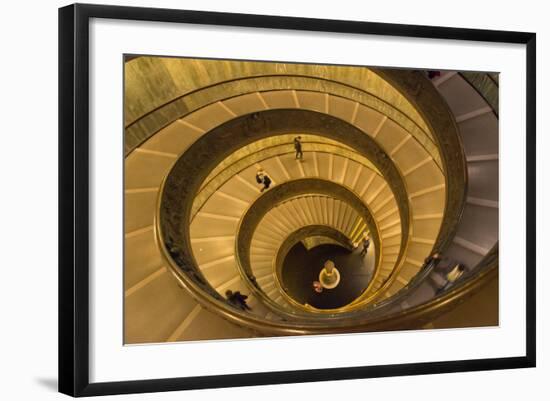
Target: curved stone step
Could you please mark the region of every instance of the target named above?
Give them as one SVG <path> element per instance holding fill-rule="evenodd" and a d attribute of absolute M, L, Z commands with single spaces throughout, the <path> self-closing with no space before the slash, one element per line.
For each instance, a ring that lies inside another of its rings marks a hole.
<path fill-rule="evenodd" d="M 498 241 L 499 162 L 498 158 L 499 140 L 498 119 L 489 105 L 477 91 L 459 74 L 454 74 L 437 85 L 438 90 L 446 99 L 456 119 L 466 155 L 468 171 L 468 178 L 467 199 L 462 218 L 459 224 L 456 237 L 448 251 L 448 256 L 454 260 L 465 265 L 468 270 L 474 268 Z"/>
<path fill-rule="evenodd" d="M 352 189 L 365 201 L 370 203 L 376 212 L 382 227 L 381 235 L 389 235 L 389 243 L 384 242 L 383 248 L 391 247 L 394 252 L 396 245 L 394 241 L 397 232 L 395 228 L 399 217 L 395 202 L 388 186 L 374 174 L 357 163 L 335 155 L 325 157 L 319 157 L 319 152 L 304 152 L 305 163 L 300 163 L 293 159 L 285 166 L 280 157 L 272 157 L 261 162 L 261 166 L 270 176 L 275 184 L 285 182 L 290 178 L 309 177 L 309 173 L 316 174 L 312 177 L 328 179 L 335 178 L 344 185 L 353 185 Z M 429 208 L 438 203 L 433 201 L 438 197 L 442 199 L 443 188 L 441 182 L 435 186 L 417 191 L 412 198 L 413 210 L 413 217 L 418 216 L 418 226 L 413 219 L 413 232 L 418 238 L 427 240 L 420 244 L 411 244 L 409 249 L 411 253 L 423 252 L 428 255 L 431 251 L 425 242 L 436 237 L 442 214 L 441 210 Z M 255 164 L 240 172 L 237 178 L 232 178 L 222 188 L 232 187 L 232 193 L 239 193 L 239 188 L 250 187 L 250 182 L 254 182 L 254 176 L 259 164 Z M 288 224 L 288 217 L 272 220 L 273 236 L 280 232 L 281 224 Z M 334 178 L 330 166 L 335 164 L 345 167 L 346 175 L 337 174 Z M 327 163 L 326 168 L 310 167 L 320 159 Z M 298 172 L 300 166 L 308 165 L 307 160 L 313 161 L 308 168 L 303 168 Z M 382 283 L 385 278 L 384 276 L 377 280 L 377 286 Z M 385 264 L 383 269 L 385 274 L 391 272 Z M 263 238 L 264 242 L 270 242 L 267 233 Z M 312 214 L 319 208 L 324 209 L 320 206 L 312 208 Z M 406 271 L 405 277 L 413 276 L 411 272 Z M 326 209 L 332 213 L 332 207 Z M 411 266 L 403 266 L 409 270 Z M 414 215 L 414 210 L 420 211 Z M 402 276 L 399 282 L 403 282 Z M 327 214 L 326 219 L 330 218 Z"/>
<path fill-rule="evenodd" d="M 164 128 L 144 143 L 126 158 L 126 198 L 126 231 L 131 237 L 135 235 L 134 242 L 141 241 L 135 255 L 127 255 L 127 262 L 132 264 L 127 285 L 131 287 L 138 281 L 147 277 L 156 266 L 158 254 L 152 251 L 154 238 L 145 232 L 151 231 L 158 192 L 161 182 L 178 155 L 209 129 L 237 115 L 250 113 L 252 109 L 245 104 L 238 104 L 239 99 L 233 98 L 229 109 L 236 112 L 227 113 L 229 103 L 212 105 L 219 109 L 214 120 L 211 111 L 205 108 L 199 113 L 189 115 Z M 425 150 L 418 148 L 418 142 L 393 122 L 361 105 L 350 103 L 355 111 L 349 115 L 341 111 L 346 109 L 340 98 L 327 96 L 329 106 L 325 111 L 345 118 L 377 139 L 391 156 L 404 176 L 407 184 L 413 187 L 419 183 L 417 177 L 424 168 L 428 170 L 436 165 Z M 296 169 L 289 168 L 294 161 L 290 155 L 282 156 L 276 165 L 283 177 L 290 178 L 312 176 L 322 176 L 353 188 L 375 203 L 376 211 L 380 216 L 380 224 L 385 225 L 384 234 L 389 236 L 383 247 L 389 252 L 397 246 L 391 228 L 398 214 L 395 205 L 388 201 L 386 188 L 366 186 L 360 189 L 358 184 L 364 184 L 365 179 L 357 163 L 337 156 L 313 152 L 312 163 L 299 164 Z M 212 197 L 212 202 L 195 217 L 197 224 L 205 227 L 204 236 L 197 239 L 230 236 L 250 198 L 256 194 L 248 179 L 241 174 L 237 178 L 242 184 L 237 191 L 231 186 Z M 299 100 L 293 107 L 315 109 L 317 94 L 296 91 L 291 95 Z M 426 212 L 425 206 L 430 200 L 413 201 L 413 218 L 418 215 L 439 215 L 434 211 Z M 209 249 L 211 258 L 207 263 L 215 262 L 224 257 L 230 257 L 224 244 L 217 250 Z M 354 224 L 353 219 L 331 209 L 331 219 L 341 219 L 347 230 L 351 230 Z M 432 234 L 438 226 L 440 217 L 434 217 L 431 225 L 423 224 L 420 239 Z M 278 102 L 287 106 L 286 93 L 279 93 Z M 274 103 L 274 94 L 263 93 L 263 99 Z M 140 268 L 134 268 L 138 263 L 131 263 L 142 257 L 145 262 Z M 135 296 L 152 284 L 154 280 L 134 292 Z M 432 195 L 432 205 L 438 202 L 437 195 Z M 148 248 L 150 254 L 142 256 Z M 423 152 L 424 157 L 416 157 Z"/>
<path fill-rule="evenodd" d="M 259 223 L 252 237 L 250 251 L 250 265 L 260 287 L 265 292 L 276 302 L 282 302 L 286 304 L 285 296 L 280 292 L 280 286 L 277 282 L 274 265 L 279 248 L 288 236 L 302 227 L 316 225 L 324 225 L 329 226 L 339 231 L 352 241 L 358 239 L 362 233 L 347 221 L 361 221 L 359 214 L 344 202 L 327 196 L 319 195 L 306 195 L 283 202 L 272 209 L 265 215 Z M 270 243 L 272 247 L 268 249 L 263 248 L 266 239 L 271 233 L 274 216 L 284 217 L 285 220 L 290 222 L 286 227 L 286 231 L 277 237 L 273 237 Z M 320 207 L 313 210 L 309 207 L 318 203 Z M 261 280 L 257 278 L 266 271 L 271 272 L 262 276 Z M 349 215 L 348 220 L 344 220 L 344 215 Z"/>

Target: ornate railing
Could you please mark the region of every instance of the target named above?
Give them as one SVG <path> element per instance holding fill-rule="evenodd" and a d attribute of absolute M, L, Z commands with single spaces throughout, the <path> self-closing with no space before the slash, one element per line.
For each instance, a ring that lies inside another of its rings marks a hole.
<path fill-rule="evenodd" d="M 390 304 L 414 290 L 426 272 L 421 272 L 416 281 L 385 302 L 364 310 L 359 309 L 338 315 L 324 315 L 322 319 L 317 316 L 313 319 L 284 312 L 275 315 L 278 319 L 272 321 L 235 308 L 213 289 L 198 270 L 191 251 L 189 238 L 184 226 L 189 222 L 191 205 L 173 207 L 177 203 L 181 204 L 181 200 L 192 198 L 216 162 L 211 156 L 215 154 L 224 157 L 230 154 L 236 144 L 243 145 L 268 135 L 281 134 L 290 130 L 278 125 L 277 112 L 268 111 L 249 116 L 238 118 L 216 129 L 218 144 L 209 147 L 203 137 L 191 147 L 194 152 L 194 160 L 178 161 L 174 167 L 177 177 L 172 179 L 168 186 L 166 181 L 162 184 L 160 206 L 155 225 L 159 244 L 168 265 L 178 280 L 203 306 L 216 312 L 233 322 L 265 333 L 288 334 L 324 333 L 377 330 L 383 328 L 414 326 L 412 316 L 428 314 L 433 315 L 439 310 L 438 302 L 448 307 L 460 297 L 469 294 L 478 289 L 495 274 L 496 268 L 488 268 L 475 277 L 458 284 L 436 300 L 398 313 L 373 318 L 370 312 Z M 326 136 L 354 146 L 359 153 L 366 154 L 394 187 L 404 225 L 403 235 L 408 237 L 410 216 L 408 201 L 402 178 L 386 154 L 365 134 L 349 135 L 355 128 L 346 127 L 333 118 L 319 113 L 286 110 L 284 114 L 294 122 L 293 131 L 309 132 Z M 436 116 L 433 120 L 428 119 L 439 146 L 445 148 L 443 163 L 446 175 L 447 195 L 445 218 L 436 243 L 436 249 L 444 249 L 452 239 L 461 214 L 465 196 L 466 181 L 464 156 L 455 126 L 440 115 L 442 110 L 433 110 L 433 104 L 430 112 Z M 434 102 L 433 92 L 423 96 L 424 83 L 416 81 L 419 91 L 413 90 L 416 103 Z M 396 80 L 408 90 L 411 84 L 405 77 Z M 224 138 L 235 140 L 228 149 Z M 313 128 L 314 114 L 321 124 Z M 401 255 L 408 243 L 404 240 Z M 390 279 L 380 292 L 392 283 Z M 358 141 L 349 141 L 352 136 Z"/>

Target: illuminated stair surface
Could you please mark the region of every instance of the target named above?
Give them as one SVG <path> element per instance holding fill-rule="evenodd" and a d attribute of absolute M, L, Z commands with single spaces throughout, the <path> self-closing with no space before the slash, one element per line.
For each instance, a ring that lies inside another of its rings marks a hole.
<path fill-rule="evenodd" d="M 373 290 L 377 290 L 392 272 L 401 244 L 400 218 L 395 199 L 387 183 L 372 169 L 346 157 L 326 152 L 332 148 L 326 144 L 319 146 L 320 139 L 304 135 L 304 162 L 296 161 L 292 149 L 292 137 L 286 138 L 287 145 L 271 150 L 272 157 L 263 160 L 249 156 L 251 166 L 246 168 L 246 157 L 242 159 L 245 163 L 240 163 L 241 170 L 208 199 L 191 225 L 191 238 L 207 236 L 203 231 L 208 231 L 209 236 L 229 238 L 238 228 L 237 219 L 259 195 L 259 187 L 255 182 L 255 173 L 260 167 L 272 178 L 274 186 L 293 180 L 305 178 L 319 178 L 338 183 L 353 191 L 370 209 L 374 218 L 378 224 L 383 243 L 382 262 Z M 426 254 L 430 252 L 438 232 L 439 222 L 443 215 L 439 201 L 444 194 L 444 184 L 440 181 L 442 174 L 436 173 L 431 181 L 430 175 L 424 171 L 425 180 L 421 180 L 414 175 L 427 163 L 423 161 L 423 166 L 416 165 L 406 171 L 412 178 L 410 185 L 415 191 L 409 196 L 413 207 L 412 236 L 405 258 L 405 262 L 389 294 L 395 292 L 409 281 L 418 271 Z M 217 231 L 216 220 L 217 214 L 211 212 L 223 209 L 235 221 L 232 227 L 227 223 Z M 310 151 L 308 139 L 315 140 L 311 148 L 317 147 L 318 151 Z M 283 153 L 272 156 L 278 151 Z M 210 177 L 214 182 L 216 177 Z"/>
<path fill-rule="evenodd" d="M 360 164 L 343 157 L 321 152 L 308 152 L 306 142 L 304 148 L 304 163 L 297 162 L 291 152 L 263 160 L 231 178 L 221 189 L 211 196 L 192 222 L 190 231 L 195 255 L 207 255 L 197 259 L 200 268 L 209 270 L 218 274 L 213 286 L 222 293 L 228 288 L 245 290 L 236 270 L 234 262 L 234 238 L 240 216 L 260 193 L 258 186 L 254 187 L 254 175 L 258 167 L 262 167 L 272 178 L 275 185 L 297 178 L 314 177 L 335 181 L 350 188 L 370 206 L 381 230 L 385 255 L 376 278 L 375 289 L 380 286 L 392 271 L 400 245 L 400 220 L 396 204 L 388 185 L 378 176 Z M 163 179 L 179 155 L 206 131 L 183 119 L 174 126 L 167 128 L 133 151 L 126 159 L 126 178 L 127 248 L 156 256 L 157 263 L 161 255 L 152 235 L 153 221 L 159 189 Z M 412 223 L 420 222 L 418 228 L 413 230 L 413 238 L 400 275 L 389 295 L 405 284 L 419 269 L 423 255 L 428 253 L 436 235 L 442 215 L 442 206 L 444 198 L 444 187 L 440 171 L 431 157 L 427 156 L 421 160 L 406 158 L 401 163 L 405 179 L 414 192 L 410 196 L 414 218 Z M 137 262 L 141 266 L 135 269 L 127 262 L 127 271 L 139 270 L 141 281 L 132 282 L 126 281 L 127 288 L 140 284 L 146 287 L 157 271 L 146 270 L 150 265 Z M 390 154 L 399 166 L 399 154 L 408 146 L 419 146 L 409 137 L 398 139 Z M 381 117 L 376 132 L 380 140 L 394 137 L 399 130 L 384 130 L 385 120 Z M 432 172 L 436 180 L 423 179 L 420 175 L 425 170 Z M 251 296 L 251 306 L 256 304 L 255 312 L 259 312 L 263 307 Z M 140 240 L 144 242 L 146 237 L 149 241 L 145 247 L 132 245 Z M 391 141 L 380 142 L 388 148 Z M 190 117 L 196 125 L 198 119 Z M 136 332 L 140 332 L 142 328 L 136 327 Z"/>
<path fill-rule="evenodd" d="M 350 147 L 324 137 L 300 133 L 278 136 L 236 152 L 220 162 L 203 183 L 194 202 L 189 228 L 191 246 L 198 269 L 210 285 L 222 296 L 228 289 L 249 295 L 250 313 L 271 320 L 284 318 L 252 293 L 238 269 L 235 242 L 243 215 L 263 195 L 255 179 L 256 171 L 261 168 L 272 178 L 272 188 L 300 179 L 321 179 L 343 186 L 364 202 L 376 223 L 381 239 L 381 262 L 371 290 L 383 307 L 373 314 L 405 309 L 433 298 L 443 281 L 442 273 L 433 271 L 410 292 L 406 287 L 420 271 L 424 258 L 430 254 L 439 232 L 445 210 L 446 194 L 445 181 L 433 138 L 420 128 L 408 131 L 379 111 L 340 96 L 305 90 L 265 90 L 233 96 L 207 105 L 189 113 L 165 126 L 130 152 L 125 158 L 125 342 L 136 343 L 225 338 L 251 337 L 260 334 L 231 323 L 199 304 L 175 279 L 159 247 L 156 222 L 160 189 L 173 164 L 197 140 L 212 129 L 236 117 L 269 109 L 298 109 L 315 111 L 339 118 L 365 132 L 387 153 L 404 181 L 410 206 L 409 234 L 402 265 L 395 271 L 397 258 L 401 248 L 402 221 L 391 186 L 371 164 Z M 463 263 L 469 271 L 473 269 L 498 241 L 498 119 L 486 101 L 460 74 L 444 73 L 432 82 L 449 105 L 458 126 L 467 161 L 468 179 L 466 204 L 453 241 L 445 253 L 448 263 Z M 326 195 L 309 194 L 287 200 L 273 207 L 262 219 L 253 236 L 250 251 L 251 268 L 261 289 L 283 309 L 293 310 L 279 290 L 273 271 L 273 259 L 285 238 L 299 228 L 310 225 L 325 225 L 336 229 L 353 242 L 359 240 L 366 226 L 356 211 L 344 202 Z M 296 161 L 291 139 L 299 134 L 303 137 L 304 162 Z"/>
<path fill-rule="evenodd" d="M 379 221 L 381 234 L 384 238 L 383 259 L 381 274 L 387 276 L 393 267 L 398 253 L 401 240 L 400 219 L 394 196 L 383 179 L 372 169 L 342 156 L 320 152 L 310 152 L 307 141 L 304 145 L 304 162 L 296 161 L 293 153 L 283 153 L 257 162 L 234 175 L 209 197 L 193 220 L 190 227 L 191 240 L 196 259 L 206 278 L 216 287 L 221 276 L 237 280 L 238 273 L 234 258 L 235 238 L 241 218 L 246 211 L 261 194 L 260 187 L 255 181 L 255 173 L 260 166 L 273 180 L 273 187 L 293 180 L 307 178 L 318 178 L 337 183 L 352 190 L 370 209 L 374 218 Z M 350 218 L 349 208 L 333 211 L 333 205 L 329 206 L 311 201 L 301 211 L 311 217 L 328 208 L 328 213 L 339 219 Z M 300 219 L 301 215 L 292 216 L 293 210 L 285 210 L 288 214 L 282 217 L 289 221 L 299 222 L 300 226 L 292 225 L 296 229 L 305 225 L 326 224 L 326 221 Z M 366 227 L 363 222 L 360 226 L 353 225 L 354 237 L 348 236 L 353 242 L 358 241 Z M 203 244 L 210 243 L 215 249 L 217 260 L 212 260 L 213 255 L 210 250 L 205 250 Z M 271 242 L 276 239 L 276 228 L 271 239 L 268 234 L 264 240 Z M 252 257 L 252 269 L 256 269 L 257 260 Z M 259 266 L 266 267 L 265 259 Z M 220 287 L 218 291 L 223 292 L 226 287 Z M 218 247 L 223 246 L 223 250 Z"/>
<path fill-rule="evenodd" d="M 468 268 L 473 268 L 489 251 L 498 240 L 499 166 L 499 142 L 498 119 L 490 106 L 479 94 L 459 73 L 447 73 L 442 75 L 440 79 L 434 83 L 449 105 L 456 119 L 462 141 L 467 162 L 468 176 L 467 197 L 462 218 L 452 245 L 447 252 L 448 256 L 461 262 Z"/>
<path fill-rule="evenodd" d="M 317 225 L 323 225 L 336 229 L 353 242 L 358 240 L 362 233 L 360 227 L 366 227 L 358 213 L 344 202 L 327 196 L 308 195 L 285 201 L 271 210 L 263 217 L 253 235 L 250 251 L 250 260 L 252 267 L 252 271 L 259 285 L 266 294 L 278 303 L 286 307 L 287 303 L 280 291 L 275 273 L 274 264 L 279 248 L 288 236 L 302 227 Z"/>
<path fill-rule="evenodd" d="M 446 100 L 454 116 L 458 126 L 467 162 L 468 174 L 467 196 L 462 216 L 457 228 L 457 232 L 451 244 L 444 254 L 445 258 L 442 262 L 443 268 L 431 271 L 429 275 L 398 303 L 379 313 L 386 313 L 409 308 L 433 298 L 446 281 L 444 276 L 446 269 L 459 263 L 465 266 L 467 274 L 475 269 L 477 264 L 498 244 L 499 198 L 499 161 L 498 157 L 499 141 L 498 118 L 490 105 L 460 74 L 453 72 L 443 72 L 441 76 L 433 80 L 434 85 Z"/>

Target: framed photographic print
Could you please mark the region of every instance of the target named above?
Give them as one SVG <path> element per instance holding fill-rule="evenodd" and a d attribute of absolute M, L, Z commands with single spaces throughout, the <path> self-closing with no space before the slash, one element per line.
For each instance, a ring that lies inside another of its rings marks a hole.
<path fill-rule="evenodd" d="M 60 160 L 59 317 L 59 386 L 62 393 L 81 396 L 529 367 L 535 364 L 535 34 L 333 20 L 78 4 L 59 9 Z"/>

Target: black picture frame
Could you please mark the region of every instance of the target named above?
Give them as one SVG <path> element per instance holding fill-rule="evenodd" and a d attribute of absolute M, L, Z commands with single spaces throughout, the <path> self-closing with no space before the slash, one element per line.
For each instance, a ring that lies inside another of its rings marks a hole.
<path fill-rule="evenodd" d="M 72 396 L 84 396 L 242 386 L 410 375 L 534 367 L 536 362 L 535 272 L 536 216 L 535 194 L 536 48 L 536 33 L 466 29 L 273 16 L 146 8 L 78 4 L 59 8 L 59 391 Z M 526 355 L 519 357 L 340 368 L 259 373 L 94 383 L 89 380 L 89 194 L 89 85 L 89 23 L 91 18 L 150 21 L 261 28 L 445 39 L 522 44 L 526 45 L 526 118 L 527 184 L 526 247 Z"/>

